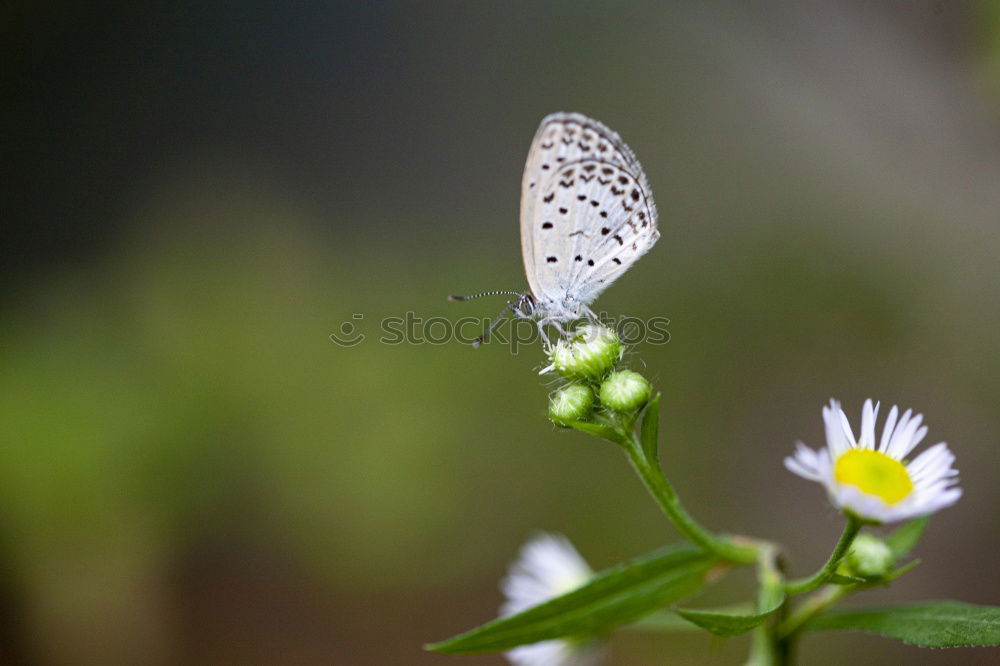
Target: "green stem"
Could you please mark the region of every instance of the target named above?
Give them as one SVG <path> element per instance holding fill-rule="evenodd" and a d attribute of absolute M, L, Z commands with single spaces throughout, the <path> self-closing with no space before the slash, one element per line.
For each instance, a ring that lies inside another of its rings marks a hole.
<path fill-rule="evenodd" d="M 843 533 L 826 563 L 812 576 L 788 582 L 785 586 L 785 592 L 789 595 L 796 595 L 810 592 L 818 588 L 830 579 L 836 571 L 838 565 L 848 551 L 850 546 L 863 525 L 862 521 L 855 517 L 849 515 Z"/>
<path fill-rule="evenodd" d="M 778 569 L 776 561 L 776 548 L 772 545 L 762 545 L 759 552 L 757 575 L 759 586 L 757 605 L 757 612 L 767 612 L 783 602 L 784 592 L 783 577 Z M 755 628 L 752 636 L 750 656 L 746 666 L 780 666 L 786 663 L 787 654 L 781 650 L 783 646 L 777 637 L 775 618 L 770 619 Z"/>
<path fill-rule="evenodd" d="M 661 509 L 684 537 L 704 550 L 715 554 L 727 561 L 743 564 L 753 563 L 757 556 L 757 548 L 737 545 L 728 539 L 714 535 L 698 524 L 692 516 L 683 508 L 675 491 L 663 473 L 658 464 L 647 459 L 638 440 L 633 432 L 624 432 L 623 447 L 632 465 Z"/>
<path fill-rule="evenodd" d="M 777 632 L 782 641 L 790 642 L 801 627 L 809 620 L 829 608 L 854 591 L 855 586 L 828 585 L 804 601 L 779 627 Z"/>

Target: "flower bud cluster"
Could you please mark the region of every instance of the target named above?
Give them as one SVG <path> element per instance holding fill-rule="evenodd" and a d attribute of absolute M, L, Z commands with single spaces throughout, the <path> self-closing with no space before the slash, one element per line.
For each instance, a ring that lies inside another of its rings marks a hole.
<path fill-rule="evenodd" d="M 624 348 L 615 332 L 603 326 L 589 324 L 579 328 L 569 340 L 559 340 L 549 353 L 552 366 L 559 375 L 573 382 L 551 395 L 549 403 L 549 418 L 558 425 L 566 426 L 575 421 L 587 421 L 597 408 L 624 414 L 636 412 L 649 400 L 652 390 L 648 381 L 638 373 L 630 370 L 614 370 L 623 356 Z"/>

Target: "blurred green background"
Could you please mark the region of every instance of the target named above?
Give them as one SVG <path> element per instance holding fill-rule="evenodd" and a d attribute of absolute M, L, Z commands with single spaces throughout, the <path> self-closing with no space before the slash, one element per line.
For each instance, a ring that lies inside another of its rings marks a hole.
<path fill-rule="evenodd" d="M 491 317 L 501 302 L 445 303 L 447 293 L 523 287 L 517 220 L 522 163 L 539 119 L 555 110 L 580 110 L 618 129 L 643 161 L 660 208 L 662 241 L 596 304 L 612 314 L 670 317 L 670 343 L 638 346 L 631 361 L 663 390 L 662 459 L 690 509 L 710 526 L 787 543 L 794 575 L 815 569 L 831 548 L 842 522 L 817 488 L 783 470 L 795 439 L 822 444 L 821 406 L 833 395 L 854 415 L 868 396 L 924 411 L 932 442 L 946 439 L 956 453 L 966 497 L 936 517 L 917 553 L 924 563 L 891 590 L 867 594 L 867 601 L 943 598 L 998 604 L 1000 392 L 1000 2 L 686 3 L 241 3 L 97 4 L 44 2 L 7 3 L 0 12 L 3 153 L 0 343 L 0 659 L 4 664 L 501 664 L 500 657 L 455 658 L 423 653 L 420 646 L 492 618 L 501 599 L 495 584 L 522 541 L 538 528 L 564 532 L 597 569 L 676 539 L 615 449 L 548 424 L 541 348 L 379 343 L 379 320 L 389 316 Z M 1000 650 L 922 651 L 870 636 L 821 635 L 803 643 L 803 664 L 983 664 L 1000 662 Z M 620 634 L 613 643 L 609 664 L 739 664 L 747 640 Z M 744 600 L 753 580 L 737 575 L 701 600 L 705 603 Z M 330 342 L 345 321 L 367 338 L 351 349 Z"/>

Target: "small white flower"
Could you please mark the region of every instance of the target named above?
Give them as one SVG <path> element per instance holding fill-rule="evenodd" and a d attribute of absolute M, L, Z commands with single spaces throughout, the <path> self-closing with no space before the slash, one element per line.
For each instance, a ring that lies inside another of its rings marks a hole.
<path fill-rule="evenodd" d="M 539 533 L 522 547 L 517 558 L 511 565 L 507 575 L 501 582 L 501 588 L 507 600 L 500 609 L 500 616 L 513 615 L 578 588 L 592 578 L 593 572 L 569 541 L 563 535 Z M 565 639 L 555 639 L 517 647 L 504 654 L 514 666 L 592 666 L 600 662 L 601 652 L 591 641 L 577 641 Z"/>
<path fill-rule="evenodd" d="M 903 461 L 925 437 L 928 428 L 921 425 L 923 416 L 908 410 L 900 416 L 897 406 L 891 407 L 878 444 L 875 438 L 875 423 L 879 406 L 868 399 L 864 405 L 859 439 L 855 438 L 848 420 L 837 401 L 831 399 L 830 405 L 823 408 L 827 445 L 827 449 L 815 451 L 798 442 L 795 454 L 784 461 L 786 468 L 801 477 L 822 483 L 836 506 L 864 519 L 880 523 L 904 520 L 929 514 L 955 503 L 963 492 L 956 486 L 958 471 L 952 467 L 955 458 L 944 442 L 934 445 L 909 462 Z"/>

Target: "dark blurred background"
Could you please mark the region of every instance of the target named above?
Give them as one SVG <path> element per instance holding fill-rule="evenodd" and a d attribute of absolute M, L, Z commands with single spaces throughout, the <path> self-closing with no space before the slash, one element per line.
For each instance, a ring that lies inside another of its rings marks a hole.
<path fill-rule="evenodd" d="M 842 523 L 819 489 L 781 468 L 796 439 L 822 444 L 821 406 L 833 395 L 855 416 L 866 396 L 924 411 L 932 442 L 946 439 L 957 454 L 966 496 L 936 517 L 917 554 L 924 563 L 890 590 L 867 594 L 867 601 L 943 598 L 998 604 L 1000 393 L 1000 2 L 889 2 L 491 3 L 84 3 L 8 2 L 1 8 L 3 253 L 0 280 L 0 662 L 12 664 L 501 664 L 500 657 L 455 658 L 423 653 L 420 646 L 490 619 L 501 601 L 495 584 L 520 545 L 537 527 L 564 532 L 597 569 L 677 539 L 615 449 L 547 423 L 541 348 L 379 343 L 379 321 L 386 316 L 490 316 L 502 303 L 446 304 L 447 293 L 524 287 L 517 223 L 521 168 L 538 121 L 553 110 L 582 110 L 617 129 L 641 157 L 660 206 L 662 241 L 596 304 L 611 314 L 670 317 L 670 344 L 638 346 L 632 361 L 664 391 L 661 458 L 692 511 L 711 526 L 787 543 L 795 575 L 814 569 L 829 552 Z M 1000 651 L 922 651 L 876 637 L 819 634 L 803 643 L 803 664 L 985 664 L 1000 661 Z M 742 664 L 748 640 L 624 633 L 615 637 L 610 664 Z M 748 598 L 753 577 L 736 575 L 698 603 L 724 603 Z M 345 321 L 368 338 L 352 348 L 329 341 Z"/>

